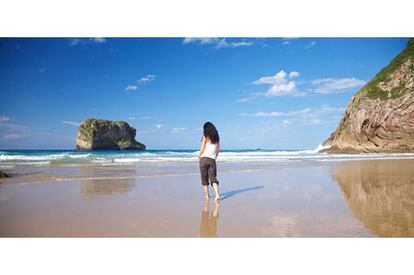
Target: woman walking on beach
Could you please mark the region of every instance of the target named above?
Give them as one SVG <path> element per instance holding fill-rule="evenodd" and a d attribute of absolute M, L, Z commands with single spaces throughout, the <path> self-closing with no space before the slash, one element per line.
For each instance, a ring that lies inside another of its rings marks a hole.
<path fill-rule="evenodd" d="M 217 172 L 216 159 L 220 150 L 220 141 L 218 132 L 215 126 L 210 122 L 206 122 L 203 127 L 203 136 L 201 142 L 201 147 L 198 156 L 200 164 L 200 170 L 202 185 L 203 185 L 206 199 L 210 199 L 208 186 L 210 182 L 213 187 L 215 194 L 215 199 L 217 202 L 220 198 L 218 188 Z"/>

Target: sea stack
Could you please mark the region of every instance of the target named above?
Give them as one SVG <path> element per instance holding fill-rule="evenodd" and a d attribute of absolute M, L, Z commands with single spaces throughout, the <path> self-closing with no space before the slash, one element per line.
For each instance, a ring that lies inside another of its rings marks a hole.
<path fill-rule="evenodd" d="M 81 150 L 145 150 L 147 146 L 135 140 L 136 133 L 136 129 L 132 127 L 126 122 L 95 119 L 87 119 L 80 124 L 77 135 L 76 145 L 76 149 Z"/>
<path fill-rule="evenodd" d="M 323 146 L 329 147 L 321 151 L 334 153 L 388 152 L 414 152 L 414 37 L 408 41 L 406 48 L 392 60 L 390 64 L 384 68 L 352 97 L 340 122 L 339 126 L 323 144 Z"/>

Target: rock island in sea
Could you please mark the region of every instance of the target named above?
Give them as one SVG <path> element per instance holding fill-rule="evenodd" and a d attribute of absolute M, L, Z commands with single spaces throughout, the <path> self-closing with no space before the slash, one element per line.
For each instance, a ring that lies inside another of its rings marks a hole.
<path fill-rule="evenodd" d="M 130 126 L 127 122 L 121 121 L 115 121 L 96 119 L 87 119 L 81 123 L 78 130 L 76 144 L 75 148 L 79 150 L 146 150 L 146 146 L 143 144 L 135 140 L 136 134 L 136 129 Z"/>

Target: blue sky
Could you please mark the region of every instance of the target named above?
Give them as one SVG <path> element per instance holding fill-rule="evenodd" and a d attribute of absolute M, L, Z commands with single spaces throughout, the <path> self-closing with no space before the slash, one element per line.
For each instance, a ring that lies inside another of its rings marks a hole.
<path fill-rule="evenodd" d="M 137 140 L 146 144 L 148 149 L 189 149 L 198 148 L 204 121 L 212 121 L 219 129 L 223 149 L 299 149 L 314 148 L 324 141 L 336 127 L 351 96 L 405 47 L 407 38 L 360 38 L 356 39 L 322 38 L 157 38 L 85 38 L 77 39 L 56 38 L 52 39 L 0 39 L 0 149 L 72 149 L 75 144 L 77 125 L 86 118 L 96 118 L 126 121 L 138 130 Z"/>

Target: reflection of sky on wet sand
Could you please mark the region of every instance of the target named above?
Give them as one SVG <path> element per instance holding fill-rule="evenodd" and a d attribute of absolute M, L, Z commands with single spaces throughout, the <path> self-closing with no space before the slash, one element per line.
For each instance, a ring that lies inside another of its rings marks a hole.
<path fill-rule="evenodd" d="M 335 170 L 335 178 L 342 190 L 347 201 L 352 214 L 362 222 L 366 228 L 370 230 L 376 235 L 390 237 L 414 236 L 414 171 L 412 162 L 400 161 L 387 162 L 385 161 L 378 161 L 374 162 L 365 162 L 363 166 L 360 162 L 348 162 L 339 164 Z"/>
<path fill-rule="evenodd" d="M 298 237 L 305 236 L 312 237 L 349 236 L 372 236 L 350 213 L 342 194 L 336 183 L 330 177 L 331 165 L 315 163 L 301 165 L 289 167 L 280 167 L 276 166 L 271 170 L 233 175 L 226 175 L 225 179 L 226 185 L 223 185 L 223 193 L 233 193 L 228 191 L 249 190 L 245 192 L 241 192 L 227 199 L 222 202 L 220 229 L 220 236 L 251 237 Z"/>

